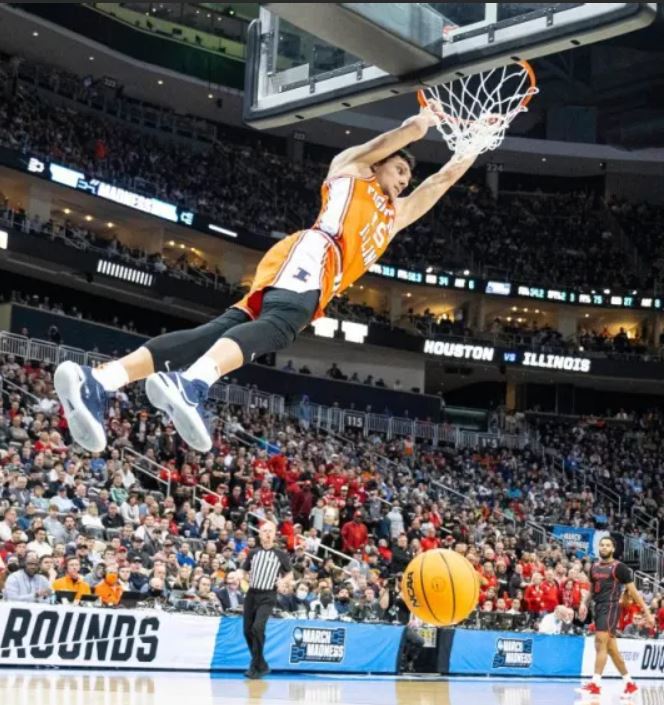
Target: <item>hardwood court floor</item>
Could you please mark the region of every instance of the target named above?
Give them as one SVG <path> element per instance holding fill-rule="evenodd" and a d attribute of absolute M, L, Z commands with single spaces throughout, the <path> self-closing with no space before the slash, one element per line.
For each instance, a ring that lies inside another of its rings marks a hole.
<path fill-rule="evenodd" d="M 583 701 L 574 691 L 578 681 L 538 681 L 526 679 L 448 679 L 429 677 L 400 678 L 361 676 L 316 676 L 272 675 L 261 681 L 247 681 L 238 674 L 162 673 L 98 671 L 24 670 L 0 668 L 0 705 L 204 705 L 357 705 L 574 705 Z M 639 681 L 642 691 L 632 702 L 647 705 L 664 705 L 664 681 Z M 584 703 L 620 703 L 621 682 L 605 681 L 605 692 L 599 700 L 585 699 Z"/>

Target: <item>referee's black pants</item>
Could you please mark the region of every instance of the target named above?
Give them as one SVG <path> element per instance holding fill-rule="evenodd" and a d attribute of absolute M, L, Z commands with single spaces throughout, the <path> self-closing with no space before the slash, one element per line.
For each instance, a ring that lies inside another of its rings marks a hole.
<path fill-rule="evenodd" d="M 272 613 L 277 601 L 277 590 L 257 590 L 250 588 L 246 594 L 243 613 L 243 625 L 245 638 L 252 657 L 250 668 L 261 669 L 267 668 L 267 663 L 264 658 L 265 633 L 267 620 Z"/>

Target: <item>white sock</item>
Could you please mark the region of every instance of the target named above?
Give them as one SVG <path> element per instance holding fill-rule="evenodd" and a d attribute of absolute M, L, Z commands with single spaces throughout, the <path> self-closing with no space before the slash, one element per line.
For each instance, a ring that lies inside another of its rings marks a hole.
<path fill-rule="evenodd" d="M 184 378 L 191 381 L 196 380 L 201 380 L 211 387 L 219 378 L 220 374 L 216 362 L 210 357 L 204 355 L 186 370 L 182 373 Z"/>
<path fill-rule="evenodd" d="M 627 683 L 633 682 L 632 681 L 632 679 L 629 673 L 626 674 L 622 676 L 624 682 Z"/>
<path fill-rule="evenodd" d="M 117 361 L 114 361 L 101 368 L 94 369 L 92 372 L 93 377 L 103 386 L 106 391 L 113 392 L 119 389 L 129 383 L 129 378 L 127 372 L 121 363 Z"/>
<path fill-rule="evenodd" d="M 592 681 L 595 685 L 600 686 L 601 684 L 601 678 L 602 678 L 601 674 L 594 674 L 592 680 Z"/>

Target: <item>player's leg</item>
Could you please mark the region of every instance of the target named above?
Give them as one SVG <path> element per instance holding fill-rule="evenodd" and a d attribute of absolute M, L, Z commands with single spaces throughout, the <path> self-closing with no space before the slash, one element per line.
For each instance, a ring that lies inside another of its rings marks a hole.
<path fill-rule="evenodd" d="M 598 631 L 595 635 L 595 649 L 596 653 L 594 669 L 594 674 L 591 681 L 582 686 L 582 687 L 576 691 L 586 695 L 600 696 L 601 692 L 601 679 L 608 657 L 608 649 L 609 635 L 608 631 Z M 596 614 L 596 625 L 602 627 L 601 621 Z"/>
<path fill-rule="evenodd" d="M 214 320 L 192 329 L 170 332 L 152 339 L 139 349 L 122 358 L 95 369 L 68 361 L 61 364 L 54 374 L 54 385 L 64 409 L 70 431 L 75 441 L 89 451 L 101 452 L 106 444 L 104 417 L 107 394 L 115 391 L 129 383 L 143 379 L 156 371 L 186 368 L 196 360 L 228 330 L 250 319 L 242 310 L 231 308 Z"/>
<path fill-rule="evenodd" d="M 616 668 L 622 677 L 629 675 L 623 658 L 618 648 L 616 637 L 612 635 L 609 638 L 607 645 L 607 650 L 608 654 Z"/>
<path fill-rule="evenodd" d="M 625 697 L 631 697 L 638 691 L 638 687 L 632 680 L 621 653 L 618 647 L 618 643 L 616 637 L 612 634 L 607 644 L 608 654 L 616 668 L 622 677 L 624 685 L 624 690 L 622 695 Z"/>
<path fill-rule="evenodd" d="M 600 680 L 605 668 L 608 657 L 608 647 L 610 636 L 607 632 L 597 632 L 595 638 L 595 648 L 596 652 L 594 672 L 594 678 Z"/>
<path fill-rule="evenodd" d="M 169 415 L 181 437 L 192 447 L 202 452 L 209 450 L 212 443 L 205 416 L 203 405 L 207 398 L 209 387 L 221 377 L 264 354 L 284 349 L 294 341 L 297 334 L 311 321 L 319 303 L 320 290 L 313 290 L 300 293 L 284 289 L 274 288 L 265 291 L 259 318 L 230 328 L 190 367 L 182 373 L 159 373 L 151 375 L 146 381 L 146 392 L 152 404 Z"/>

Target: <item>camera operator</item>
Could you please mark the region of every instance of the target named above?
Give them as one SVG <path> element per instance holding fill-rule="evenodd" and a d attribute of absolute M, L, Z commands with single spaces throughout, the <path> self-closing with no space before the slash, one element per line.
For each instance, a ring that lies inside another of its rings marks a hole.
<path fill-rule="evenodd" d="M 360 597 L 353 602 L 350 611 L 350 615 L 353 620 L 361 622 L 376 622 L 382 620 L 389 606 L 389 592 L 386 588 L 382 590 L 377 600 L 374 590 L 368 586 L 363 591 Z"/>
<path fill-rule="evenodd" d="M 222 606 L 217 596 L 212 590 L 212 584 L 210 578 L 206 575 L 202 575 L 198 581 L 197 589 L 192 593 L 195 601 L 207 607 L 212 611 L 220 613 L 222 612 Z"/>
<path fill-rule="evenodd" d="M 408 672 L 414 672 L 414 663 L 424 645 L 424 640 L 417 630 L 421 623 L 416 618 L 412 616 L 402 596 L 401 591 L 402 574 L 399 573 L 391 579 L 389 583 L 388 603 L 385 618 L 405 626 L 405 637 L 400 662 L 400 670 Z"/>
<path fill-rule="evenodd" d="M 337 620 L 339 616 L 334 603 L 334 597 L 330 587 L 326 582 L 321 581 L 319 585 L 319 596 L 310 603 L 309 614 L 309 619 L 332 620 Z"/>

